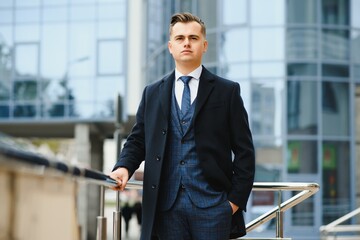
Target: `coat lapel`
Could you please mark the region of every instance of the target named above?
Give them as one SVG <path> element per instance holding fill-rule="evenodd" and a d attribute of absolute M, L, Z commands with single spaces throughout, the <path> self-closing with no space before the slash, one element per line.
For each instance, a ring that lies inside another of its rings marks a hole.
<path fill-rule="evenodd" d="M 203 68 L 202 73 L 200 77 L 199 87 L 198 90 L 195 111 L 192 121 L 194 121 L 204 105 L 209 96 L 212 91 L 214 87 L 214 81 L 215 79 L 211 73 L 204 67 Z"/>
<path fill-rule="evenodd" d="M 162 82 L 159 89 L 160 104 L 164 115 L 166 119 L 167 121 L 168 119 L 170 110 L 171 102 L 171 97 L 173 84 L 175 77 L 175 72 L 174 70 L 171 74 L 161 80 Z"/>

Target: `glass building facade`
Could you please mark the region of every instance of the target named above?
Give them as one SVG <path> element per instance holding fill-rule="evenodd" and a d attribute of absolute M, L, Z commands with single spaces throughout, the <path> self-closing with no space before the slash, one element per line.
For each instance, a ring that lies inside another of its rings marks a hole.
<path fill-rule="evenodd" d="M 115 98 L 118 93 L 125 97 L 126 80 L 126 67 L 125 60 L 126 52 L 127 0 L 1 0 L 0 5 L 0 121 L 40 121 L 88 119 L 114 120 Z"/>
<path fill-rule="evenodd" d="M 354 118 L 355 90 L 360 80 L 360 0 L 190 0 L 186 1 L 172 0 L 149 0 L 147 10 L 147 83 L 158 80 L 174 68 L 174 63 L 167 49 L 169 19 L 174 12 L 188 11 L 196 14 L 202 18 L 207 26 L 207 39 L 210 47 L 204 57 L 204 65 L 213 72 L 224 77 L 240 83 L 242 96 L 249 114 L 249 118 L 256 149 L 257 172 L 255 181 L 318 182 L 322 189 L 314 196 L 285 214 L 285 230 L 300 236 L 318 237 L 319 227 L 334 220 L 355 208 L 355 125 Z M 277 196 L 265 193 L 253 194 L 246 217 L 250 221 L 275 201 Z M 295 193 L 284 193 L 284 198 L 289 198 Z M 266 228 L 275 228 L 270 222 Z"/>

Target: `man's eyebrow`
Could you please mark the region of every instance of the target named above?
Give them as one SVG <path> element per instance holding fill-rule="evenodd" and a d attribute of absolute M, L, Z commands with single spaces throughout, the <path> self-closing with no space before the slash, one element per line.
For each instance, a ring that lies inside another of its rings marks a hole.
<path fill-rule="evenodd" d="M 175 35 L 174 38 L 181 37 L 185 37 L 185 35 L 181 34 L 177 35 Z M 193 34 L 189 35 L 187 36 L 189 37 L 199 37 L 199 35 Z"/>

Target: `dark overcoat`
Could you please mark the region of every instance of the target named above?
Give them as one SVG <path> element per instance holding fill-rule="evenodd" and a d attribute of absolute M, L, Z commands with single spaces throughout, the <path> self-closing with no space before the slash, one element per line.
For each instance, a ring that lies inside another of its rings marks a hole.
<path fill-rule="evenodd" d="M 239 206 L 240 210 L 233 215 L 232 228 L 232 238 L 245 235 L 245 226 L 242 211 L 246 211 L 246 204 L 253 185 L 255 166 L 254 148 L 248 122 L 248 117 L 241 98 L 239 84 L 216 76 L 203 67 L 200 78 L 195 110 L 192 122 L 194 128 L 196 149 L 201 166 L 206 179 L 213 188 L 228 192 L 228 199 Z M 171 74 L 145 88 L 142 97 L 136 116 L 136 123 L 128 137 L 115 168 L 126 167 L 131 176 L 144 159 L 145 160 L 143 193 L 143 215 L 141 239 L 146 240 L 151 238 L 156 210 L 161 174 L 168 132 L 172 90 L 175 79 L 175 70 Z"/>

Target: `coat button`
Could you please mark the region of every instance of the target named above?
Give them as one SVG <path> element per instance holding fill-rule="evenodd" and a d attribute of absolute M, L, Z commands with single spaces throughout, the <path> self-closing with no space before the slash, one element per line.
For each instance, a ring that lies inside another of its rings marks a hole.
<path fill-rule="evenodd" d="M 151 188 L 154 189 L 156 188 L 156 185 L 152 185 Z"/>
<path fill-rule="evenodd" d="M 180 164 L 183 165 L 185 164 L 185 161 L 180 161 Z"/>
<path fill-rule="evenodd" d="M 158 161 L 162 160 L 161 159 L 160 156 L 157 156 L 156 159 Z"/>
<path fill-rule="evenodd" d="M 162 131 L 163 136 L 164 134 L 165 136 L 167 132 L 164 128 Z"/>

